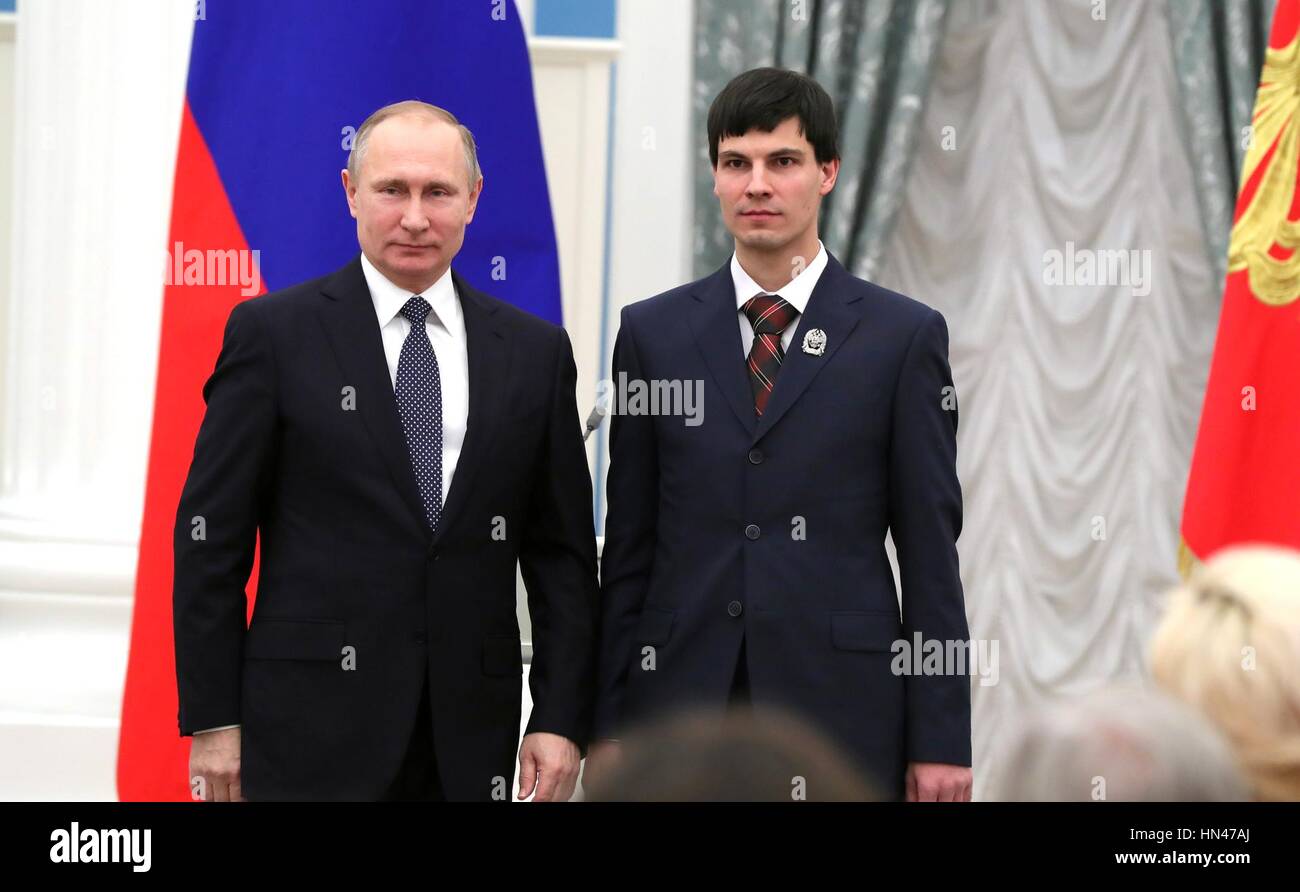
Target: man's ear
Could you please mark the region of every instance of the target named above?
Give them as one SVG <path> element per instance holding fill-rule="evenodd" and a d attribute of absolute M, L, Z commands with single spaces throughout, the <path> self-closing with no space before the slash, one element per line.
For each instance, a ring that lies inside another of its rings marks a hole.
<path fill-rule="evenodd" d="M 351 183 L 348 169 L 344 168 L 341 172 L 341 179 L 351 216 L 357 218 L 356 201 L 355 197 L 356 189 L 355 184 Z"/>
<path fill-rule="evenodd" d="M 837 180 L 841 162 L 839 158 L 836 158 L 820 165 L 821 177 L 821 184 L 819 190 L 819 194 L 823 196 L 827 195 L 833 188 Z"/>
<path fill-rule="evenodd" d="M 468 195 L 468 206 L 466 218 L 466 224 L 471 222 L 475 214 L 477 202 L 481 194 L 484 180 L 481 174 Z"/>
<path fill-rule="evenodd" d="M 721 197 L 718 191 L 718 180 L 717 176 L 718 170 L 716 163 L 712 169 L 714 183 L 712 192 L 717 197 L 721 198 Z"/>

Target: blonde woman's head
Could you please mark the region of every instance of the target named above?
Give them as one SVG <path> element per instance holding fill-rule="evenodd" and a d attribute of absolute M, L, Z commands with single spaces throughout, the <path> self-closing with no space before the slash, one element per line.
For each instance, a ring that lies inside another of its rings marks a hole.
<path fill-rule="evenodd" d="M 1224 550 L 1194 571 L 1189 581 L 1174 591 L 1151 645 L 1152 675 L 1165 690 L 1201 711 L 1225 733 L 1258 800 L 1300 800 L 1300 553 L 1275 546 L 1242 546 Z"/>

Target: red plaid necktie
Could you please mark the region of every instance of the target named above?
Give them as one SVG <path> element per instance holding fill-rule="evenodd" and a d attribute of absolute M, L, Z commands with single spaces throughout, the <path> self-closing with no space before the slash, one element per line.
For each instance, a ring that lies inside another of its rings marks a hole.
<path fill-rule="evenodd" d="M 744 303 L 741 308 L 753 327 L 755 336 L 749 352 L 747 364 L 757 415 L 762 416 L 784 357 L 784 352 L 781 342 L 781 334 L 798 315 L 798 311 L 780 296 L 759 293 Z"/>

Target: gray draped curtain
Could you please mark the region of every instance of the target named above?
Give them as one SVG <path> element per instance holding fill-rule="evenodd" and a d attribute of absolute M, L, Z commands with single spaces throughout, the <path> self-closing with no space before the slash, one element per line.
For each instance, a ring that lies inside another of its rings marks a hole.
<path fill-rule="evenodd" d="M 1104 20 L 1092 0 L 961 0 L 952 4 L 909 177 L 877 282 L 934 306 L 948 319 L 953 373 L 961 409 L 957 456 L 966 520 L 958 544 L 970 631 L 977 641 L 1000 642 L 997 683 L 972 686 L 976 798 L 996 795 L 997 772 L 1016 769 L 1003 761 L 1022 718 L 1050 700 L 1079 695 L 1119 680 L 1145 681 L 1147 644 L 1176 573 L 1179 519 L 1219 310 L 1221 287 L 1208 252 L 1197 200 L 1197 176 L 1182 132 L 1186 110 L 1173 56 L 1171 5 L 1155 0 L 1107 0 Z M 1045 273 L 1048 256 L 1071 248 L 1137 252 L 1149 266 L 1142 289 L 1118 276 L 1055 282 Z M 935 135 L 950 125 L 958 136 L 949 151 Z"/>
<path fill-rule="evenodd" d="M 936 0 L 700 0 L 697 4 L 694 108 L 696 163 L 695 263 L 697 275 L 713 271 L 725 261 L 733 249 L 733 241 L 722 224 L 708 160 L 706 120 L 710 102 L 730 79 L 751 67 L 776 66 L 800 71 L 816 78 L 832 96 L 839 121 L 842 168 L 837 188 L 823 201 L 820 234 L 828 249 L 856 274 L 870 279 L 876 273 L 897 210 L 949 4 Z"/>
<path fill-rule="evenodd" d="M 1240 171 L 1258 83 L 1276 0 L 1169 0 L 1169 23 L 1175 71 L 1180 90 L 1188 155 L 1193 168 L 1196 192 L 1207 248 L 1220 282 L 1226 276 L 1226 257 Z"/>

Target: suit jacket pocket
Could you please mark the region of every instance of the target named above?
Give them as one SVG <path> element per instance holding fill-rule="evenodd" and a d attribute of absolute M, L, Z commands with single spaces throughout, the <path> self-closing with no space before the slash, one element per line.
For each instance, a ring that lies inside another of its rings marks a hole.
<path fill-rule="evenodd" d="M 247 631 L 244 647 L 245 657 L 250 659 L 293 660 L 341 660 L 345 639 L 345 627 L 343 622 L 334 620 L 261 618 L 254 621 Z"/>
<path fill-rule="evenodd" d="M 665 644 L 670 638 L 676 611 L 655 608 L 643 608 L 637 629 L 637 645 L 646 645 L 659 646 Z"/>
<path fill-rule="evenodd" d="M 522 657 L 520 640 L 513 637 L 493 637 L 483 639 L 482 670 L 485 675 L 494 676 L 518 676 L 522 674 Z"/>
<path fill-rule="evenodd" d="M 857 612 L 843 611 L 830 614 L 831 640 L 834 647 L 842 650 L 875 652 L 890 651 L 893 643 L 901 634 L 901 626 L 896 614 L 889 612 Z"/>

